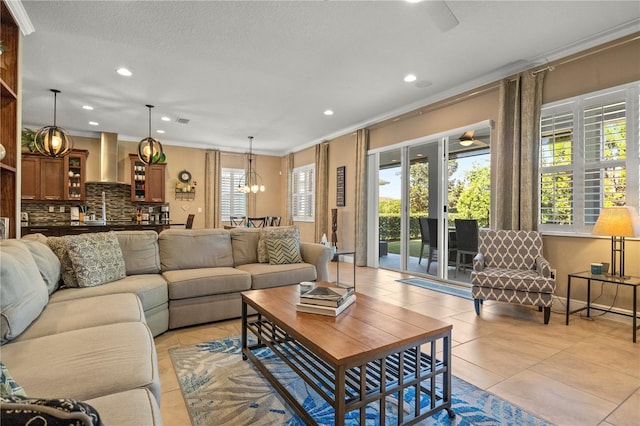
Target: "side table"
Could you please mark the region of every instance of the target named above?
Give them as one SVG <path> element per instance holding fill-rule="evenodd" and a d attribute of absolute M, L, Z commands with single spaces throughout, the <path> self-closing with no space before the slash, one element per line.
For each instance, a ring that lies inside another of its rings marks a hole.
<path fill-rule="evenodd" d="M 569 315 L 575 313 L 586 310 L 588 318 L 590 315 L 590 310 L 595 310 L 617 314 L 632 317 L 632 331 L 633 341 L 635 344 L 637 337 L 637 329 L 640 328 L 637 324 L 638 315 L 637 314 L 637 290 L 640 285 L 640 277 L 634 277 L 634 276 L 623 278 L 616 276 L 602 274 L 598 275 L 592 274 L 587 270 L 582 272 L 568 274 L 566 309 L 566 325 L 569 325 Z M 610 283 L 618 286 L 620 285 L 632 287 L 633 291 L 633 304 L 632 315 L 620 312 L 615 312 L 604 309 L 591 306 L 591 281 Z M 572 278 L 586 280 L 587 286 L 587 303 L 584 307 L 570 311 L 571 290 Z"/>
<path fill-rule="evenodd" d="M 341 285 L 339 278 L 340 260 L 340 255 L 353 255 L 354 259 L 353 260 L 353 290 L 355 293 L 356 287 L 356 276 L 355 253 L 357 252 L 350 250 L 337 250 L 334 254 L 333 260 L 336 262 L 336 278 L 335 285 Z"/>

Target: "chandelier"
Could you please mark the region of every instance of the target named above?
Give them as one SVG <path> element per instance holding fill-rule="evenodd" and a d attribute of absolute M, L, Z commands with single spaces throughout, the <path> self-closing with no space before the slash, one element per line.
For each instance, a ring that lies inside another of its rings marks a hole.
<path fill-rule="evenodd" d="M 244 184 L 238 183 L 237 191 L 241 193 L 257 193 L 258 191 L 263 192 L 265 191 L 265 187 L 262 179 L 253 166 L 252 160 L 253 162 L 252 145 L 253 137 L 249 135 L 249 158 L 248 156 L 249 166 L 248 171 L 245 173 L 240 182 L 244 182 Z"/>
<path fill-rule="evenodd" d="M 40 129 L 35 135 L 34 140 L 34 145 L 41 154 L 56 158 L 67 156 L 73 148 L 73 141 L 67 131 L 56 125 L 57 95 L 61 91 L 54 89 L 49 90 L 54 93 L 54 122 L 52 126 L 46 126 Z"/>
<path fill-rule="evenodd" d="M 138 145 L 138 153 L 139 159 L 147 165 L 162 162 L 163 153 L 163 149 L 160 141 L 156 139 L 151 136 L 151 109 L 155 106 L 146 104 L 146 106 L 149 110 L 149 136 L 141 140 Z"/>

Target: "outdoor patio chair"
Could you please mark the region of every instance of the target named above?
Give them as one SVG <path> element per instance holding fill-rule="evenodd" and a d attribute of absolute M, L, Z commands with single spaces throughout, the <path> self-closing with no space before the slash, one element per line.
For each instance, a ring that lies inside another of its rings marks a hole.
<path fill-rule="evenodd" d="M 419 218 L 418 217 L 421 236 L 421 243 L 419 259 L 419 263 L 420 265 L 421 261 L 423 254 L 424 247 L 429 245 L 429 234 L 427 218 Z"/>
<path fill-rule="evenodd" d="M 467 256 L 471 259 L 478 253 L 478 221 L 475 219 L 455 219 L 456 245 L 457 252 L 456 257 L 456 271 L 460 269 L 460 266 L 472 268 L 472 259 L 468 262 L 464 262 L 464 257 Z"/>
<path fill-rule="evenodd" d="M 544 323 L 548 324 L 551 310 L 552 300 L 556 285 L 555 278 L 551 276 L 551 268 L 549 263 L 543 256 L 542 239 L 540 233 L 534 231 L 494 230 L 480 230 L 478 234 L 478 252 L 473 261 L 473 271 L 471 275 L 472 293 L 476 314 L 480 315 L 480 306 L 484 300 L 494 300 L 503 302 L 537 306 L 540 311 L 544 310 Z"/>
<path fill-rule="evenodd" d="M 427 273 L 429 273 L 431 264 L 437 252 L 438 260 L 439 258 L 438 234 L 437 230 L 438 222 L 437 218 L 427 218 L 429 241 L 429 250 L 427 268 Z M 449 241 L 448 253 L 449 251 L 448 262 L 448 266 L 455 266 L 455 262 L 453 260 L 457 249 L 456 248 L 455 234 L 448 232 Z"/>

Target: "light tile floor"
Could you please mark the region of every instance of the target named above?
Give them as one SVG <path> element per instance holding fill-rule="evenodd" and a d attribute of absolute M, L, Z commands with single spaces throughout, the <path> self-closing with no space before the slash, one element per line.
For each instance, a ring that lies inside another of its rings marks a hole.
<path fill-rule="evenodd" d="M 640 425 L 640 343 L 632 343 L 630 322 L 619 322 L 602 318 L 588 319 L 573 315 L 569 325 L 565 326 L 564 307 L 559 303 L 554 306 L 549 325 L 543 325 L 542 314 L 534 308 L 486 301 L 480 316 L 476 316 L 471 301 L 395 282 L 406 275 L 387 270 L 358 267 L 357 272 L 357 291 L 435 317 L 453 324 L 453 374 L 477 386 L 503 398 L 548 421 L 560 425 Z M 161 408 L 164 424 L 168 426 L 190 425 L 189 418 L 168 352 L 168 349 L 240 334 L 240 320 L 231 320 L 169 331 L 156 338 L 162 393 Z M 346 273 L 340 278 L 348 283 L 352 276 Z M 330 263 L 330 272 L 335 275 L 335 264 Z"/>

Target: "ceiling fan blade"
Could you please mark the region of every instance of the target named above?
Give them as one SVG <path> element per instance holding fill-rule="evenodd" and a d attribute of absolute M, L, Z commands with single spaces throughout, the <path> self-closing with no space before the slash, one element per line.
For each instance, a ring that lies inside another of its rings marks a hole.
<path fill-rule="evenodd" d="M 444 0 L 429 0 L 425 2 L 426 4 L 427 12 L 430 18 L 440 30 L 442 33 L 450 30 L 459 24 L 458 20 Z"/>
<path fill-rule="evenodd" d="M 459 140 L 463 141 L 464 140 L 473 140 L 474 132 L 474 130 L 468 130 L 470 131 L 466 131 L 462 136 L 460 136 Z"/>

